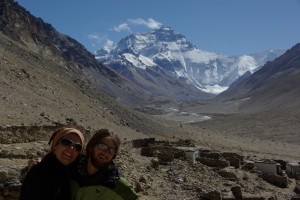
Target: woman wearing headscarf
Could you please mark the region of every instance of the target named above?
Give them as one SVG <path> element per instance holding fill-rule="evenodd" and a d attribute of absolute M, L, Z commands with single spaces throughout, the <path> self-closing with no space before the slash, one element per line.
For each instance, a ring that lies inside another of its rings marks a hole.
<path fill-rule="evenodd" d="M 69 173 L 74 166 L 76 162 L 74 162 L 82 151 L 84 143 L 84 137 L 81 131 L 77 129 L 70 127 L 61 127 L 54 132 L 51 137 L 49 141 L 49 145 L 51 146 L 51 151 L 43 157 L 41 161 L 30 169 L 23 182 L 20 196 L 20 200 L 65 200 L 70 199 L 69 178 Z"/>
<path fill-rule="evenodd" d="M 119 152 L 120 146 L 120 139 L 114 132 L 107 129 L 100 129 L 94 133 L 94 134 L 88 142 L 86 146 L 86 155 L 81 155 L 77 166 L 72 177 L 70 186 L 71 190 L 72 200 L 98 200 L 102 199 L 109 200 L 136 200 L 139 198 L 132 185 L 123 177 L 119 174 L 118 169 L 114 162 L 114 160 Z"/>

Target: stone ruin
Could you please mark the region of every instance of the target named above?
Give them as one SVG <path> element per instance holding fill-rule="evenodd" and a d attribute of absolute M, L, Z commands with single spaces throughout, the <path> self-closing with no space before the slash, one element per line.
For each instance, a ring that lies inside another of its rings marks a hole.
<path fill-rule="evenodd" d="M 21 143 L 25 143 L 32 142 L 40 140 L 44 140 L 45 138 L 49 138 L 49 134 L 50 134 L 59 126 L 24 126 L 20 125 L 22 126 L 0 126 L 0 140 L 2 144 Z"/>
<path fill-rule="evenodd" d="M 278 187 L 284 188 L 288 188 L 288 178 L 285 174 L 271 173 L 265 173 L 257 169 L 254 165 L 254 161 L 245 160 L 244 156 L 237 153 L 227 152 L 220 152 L 207 149 L 197 149 L 192 141 L 188 140 L 181 140 L 177 142 L 160 141 L 156 141 L 155 138 L 148 138 L 146 139 L 141 139 L 132 141 L 132 146 L 135 148 L 141 148 L 141 155 L 151 157 L 155 157 L 152 160 L 152 167 L 157 168 L 161 165 L 165 165 L 170 164 L 175 159 L 180 159 L 185 160 L 189 159 L 185 155 L 184 148 L 177 148 L 180 147 L 194 147 L 197 154 L 196 161 L 201 163 L 207 166 L 215 168 L 218 174 L 224 178 L 228 180 L 237 181 L 238 179 L 233 169 L 239 169 L 251 171 L 255 172 L 265 181 Z M 267 197 L 269 198 L 252 196 L 253 197 L 243 197 L 242 192 L 240 186 L 235 186 L 231 188 L 235 199 L 240 199 L 247 200 L 245 199 L 257 200 L 264 199 L 275 200 L 275 197 Z M 228 199 L 224 197 L 222 197 L 221 193 L 217 191 L 212 191 L 201 195 L 201 199 L 214 200 Z M 281 165 L 278 163 L 287 163 L 284 161 L 276 161 L 276 165 Z M 293 199 L 299 199 L 296 195 Z M 284 165 L 283 169 L 286 167 Z"/>
<path fill-rule="evenodd" d="M 37 125 L 27 126 L 23 125 L 17 126 L 12 126 L 8 125 L 6 126 L 0 126 L 0 143 L 2 144 L 23 143 L 33 142 L 38 141 L 45 140 L 45 138 L 49 138 L 52 133 L 61 125 L 40 125 L 42 126 Z M 90 134 L 90 130 L 88 130 L 83 127 L 78 125 L 73 125 L 80 130 L 85 132 L 85 134 Z"/>

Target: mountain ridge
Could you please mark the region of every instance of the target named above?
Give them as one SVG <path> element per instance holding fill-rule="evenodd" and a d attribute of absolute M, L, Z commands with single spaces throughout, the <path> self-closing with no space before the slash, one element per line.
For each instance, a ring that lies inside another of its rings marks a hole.
<path fill-rule="evenodd" d="M 5 0 L 1 5 L 1 9 L 3 10 L 1 23 L 2 25 L 0 30 L 5 34 L 24 45 L 28 46 L 31 50 L 60 64 L 80 75 L 84 79 L 98 89 L 104 91 L 111 96 L 127 104 L 146 101 L 150 98 L 156 99 L 150 96 L 147 91 L 142 90 L 104 65 L 100 63 L 95 59 L 94 55 L 87 51 L 85 47 L 71 37 L 60 33 L 53 28 L 52 25 L 46 23 L 41 19 L 33 16 L 16 2 L 12 2 L 9 0 Z"/>
<path fill-rule="evenodd" d="M 285 108 L 289 108 L 294 106 L 299 108 L 299 104 L 297 100 L 300 96 L 300 85 L 299 81 L 300 67 L 300 43 L 298 43 L 281 56 L 277 58 L 272 62 L 269 62 L 265 65 L 262 68 L 243 80 L 238 84 L 231 87 L 219 95 L 218 98 L 225 99 L 235 99 L 250 98 L 244 106 L 247 111 L 252 107 L 252 111 L 271 109 L 273 107 L 279 108 L 281 107 Z"/>
<path fill-rule="evenodd" d="M 234 56 L 228 56 L 211 52 L 207 52 L 199 49 L 185 38 L 185 36 L 177 32 L 169 26 L 162 25 L 161 28 L 148 32 L 132 34 L 122 39 L 116 44 L 105 47 L 99 50 L 95 53 L 97 59 L 113 69 L 119 73 L 124 72 L 127 67 L 129 71 L 133 71 L 131 67 L 147 69 L 146 68 L 151 68 L 155 65 L 165 70 L 172 78 L 182 80 L 207 93 L 219 94 L 219 90 L 225 90 L 234 81 L 248 71 L 253 72 L 260 68 L 264 64 L 269 61 L 284 53 L 285 50 L 275 50 L 271 49 L 261 52 L 254 53 L 250 55 Z M 149 65 L 140 58 L 141 56 L 147 58 Z M 214 87 L 218 90 L 213 91 Z"/>

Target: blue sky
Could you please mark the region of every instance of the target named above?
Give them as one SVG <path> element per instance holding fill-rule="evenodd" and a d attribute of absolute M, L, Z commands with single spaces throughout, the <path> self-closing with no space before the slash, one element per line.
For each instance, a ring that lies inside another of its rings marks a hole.
<path fill-rule="evenodd" d="M 300 0 L 188 0 L 184 1 L 180 0 L 89 0 L 82 1 L 76 0 L 71 1 L 63 0 L 15 0 L 33 15 L 41 18 L 46 22 L 50 24 L 59 32 L 66 34 L 75 39 L 86 47 L 89 51 L 94 52 L 97 48 L 101 48 L 107 41 L 117 42 L 124 37 L 135 32 L 147 32 L 161 24 L 172 26 L 174 30 L 182 34 L 199 49 L 206 51 L 225 54 L 226 55 L 239 55 L 252 53 L 272 48 L 275 49 L 288 49 L 300 42 Z"/>

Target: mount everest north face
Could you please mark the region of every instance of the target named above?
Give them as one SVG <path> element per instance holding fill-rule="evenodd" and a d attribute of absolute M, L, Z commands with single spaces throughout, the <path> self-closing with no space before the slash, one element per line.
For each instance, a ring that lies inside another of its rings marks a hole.
<path fill-rule="evenodd" d="M 150 91 L 158 88 L 153 85 L 159 85 L 160 89 L 166 83 L 161 83 L 166 77 L 182 81 L 199 89 L 204 92 L 216 95 L 225 90 L 235 81 L 247 72 L 251 74 L 262 67 L 266 62 L 271 61 L 285 52 L 285 50 L 279 49 L 277 50 L 271 49 L 247 55 L 230 56 L 201 50 L 187 40 L 185 36 L 177 32 L 169 26 L 164 25 L 157 29 L 153 30 L 149 32 L 132 34 L 122 39 L 116 44 L 112 43 L 96 51 L 95 55 L 98 60 L 141 87 Z"/>

